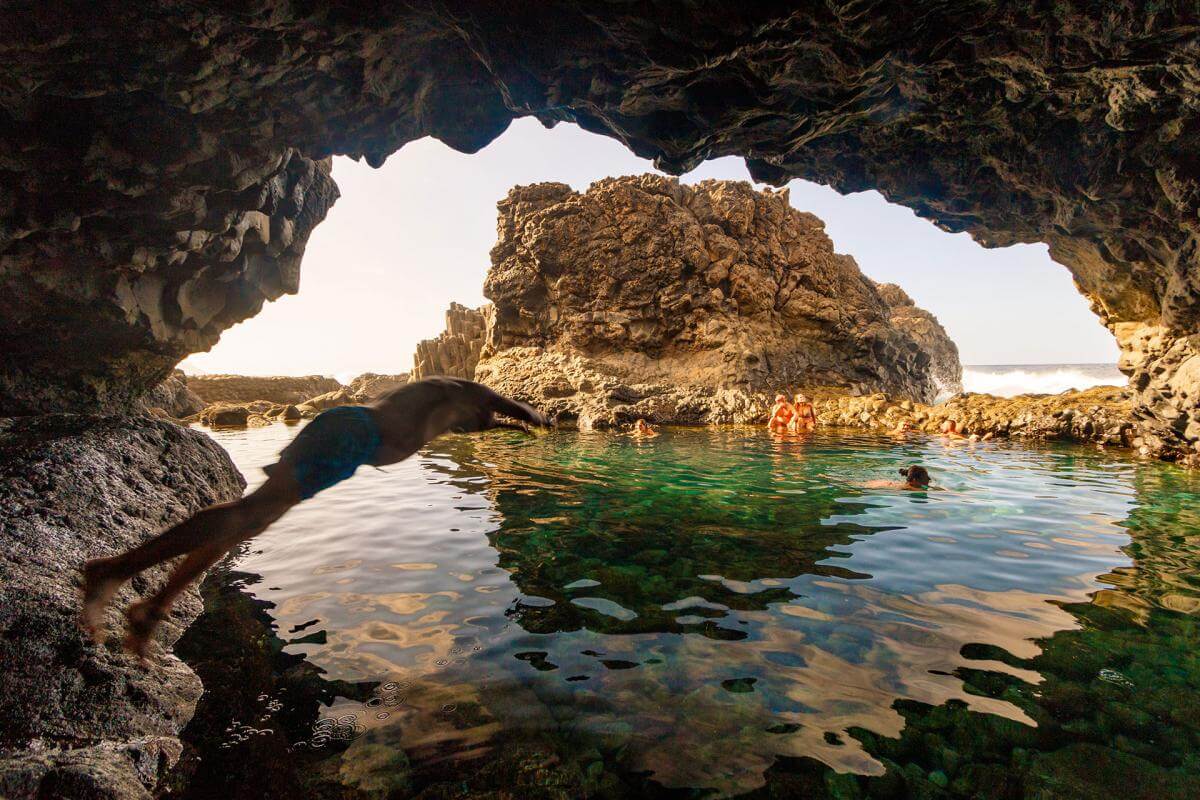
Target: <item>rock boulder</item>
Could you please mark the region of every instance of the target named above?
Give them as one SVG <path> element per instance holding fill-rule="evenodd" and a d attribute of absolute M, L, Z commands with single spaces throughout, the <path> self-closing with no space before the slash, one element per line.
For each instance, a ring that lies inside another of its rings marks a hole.
<path fill-rule="evenodd" d="M 148 798 L 157 781 L 180 754 L 178 733 L 189 718 L 202 689 L 194 674 L 175 657 L 155 646 L 148 669 L 113 645 L 99 647 L 88 642 L 77 626 L 79 569 L 87 558 L 111 555 L 137 544 L 202 507 L 238 498 L 245 483 L 225 452 L 208 437 L 170 422 L 146 417 L 104 418 L 65 414 L 0 420 L 0 720 L 0 797 Z M 201 609 L 196 591 L 185 592 L 158 633 L 158 644 L 168 648 Z M 108 618 L 115 636 L 121 629 L 120 608 L 159 586 L 166 571 L 157 567 L 122 588 Z"/>
<path fill-rule="evenodd" d="M 206 403 L 188 386 L 186 374 L 179 370 L 174 370 L 173 374 L 149 392 L 141 401 L 142 406 L 147 410 L 159 409 L 171 418 L 182 419 L 193 415 L 201 411 Z"/>
<path fill-rule="evenodd" d="M 498 238 L 484 292 L 493 301 L 483 358 L 489 376 L 498 374 L 495 358 L 518 346 L 587 359 L 594 371 L 619 377 L 623 383 L 677 387 L 690 393 L 728 391 L 759 393 L 812 385 L 841 385 L 859 391 L 883 391 L 931 402 L 947 382 L 956 390 L 961 373 L 956 349 L 936 321 L 897 290 L 883 291 L 860 271 L 852 258 L 835 253 L 819 219 L 789 206 L 787 190 L 759 192 L 743 182 L 705 181 L 692 187 L 657 175 L 599 180 L 582 194 L 561 183 L 516 187 L 499 205 Z"/>

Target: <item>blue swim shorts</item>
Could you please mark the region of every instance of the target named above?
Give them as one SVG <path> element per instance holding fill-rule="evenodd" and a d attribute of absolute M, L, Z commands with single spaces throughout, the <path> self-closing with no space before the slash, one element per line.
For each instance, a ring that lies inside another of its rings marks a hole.
<path fill-rule="evenodd" d="M 370 410 L 361 406 L 340 406 L 323 412 L 313 419 L 280 454 L 279 464 L 267 469 L 268 475 L 284 464 L 290 466 L 303 500 L 352 476 L 358 467 L 373 460 L 381 442 L 379 428 Z"/>

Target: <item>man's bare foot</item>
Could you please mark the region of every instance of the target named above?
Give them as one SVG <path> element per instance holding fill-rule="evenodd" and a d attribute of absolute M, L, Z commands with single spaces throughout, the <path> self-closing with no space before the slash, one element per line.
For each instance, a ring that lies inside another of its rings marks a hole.
<path fill-rule="evenodd" d="M 104 621 L 105 611 L 124 579 L 115 575 L 111 569 L 112 559 L 101 558 L 88 561 L 82 571 L 82 602 L 80 623 L 85 633 L 97 643 L 102 643 L 104 638 Z"/>
<path fill-rule="evenodd" d="M 126 613 L 126 617 L 128 624 L 128 630 L 123 643 L 126 650 L 136 655 L 144 661 L 147 661 L 147 652 L 150 640 L 159 623 L 166 617 L 168 610 L 157 605 L 151 600 L 146 600 L 131 604 Z"/>

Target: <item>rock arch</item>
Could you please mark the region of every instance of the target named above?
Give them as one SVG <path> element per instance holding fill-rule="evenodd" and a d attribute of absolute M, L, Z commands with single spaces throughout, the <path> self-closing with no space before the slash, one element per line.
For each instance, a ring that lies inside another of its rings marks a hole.
<path fill-rule="evenodd" d="M 212 346 L 223 329 L 257 312 L 264 301 L 297 289 L 304 242 L 338 195 L 325 158 L 342 152 L 378 164 L 406 142 L 429 134 L 468 153 L 486 145 L 515 117 L 533 115 L 549 125 L 565 120 L 616 138 L 669 171 L 685 170 L 706 158 L 740 154 L 756 178 L 777 184 L 799 176 L 849 191 L 873 188 L 948 230 L 969 232 L 984 246 L 1046 241 L 1119 342 L 1152 446 L 1184 454 L 1200 439 L 1200 267 L 1196 264 L 1200 203 L 1200 28 L 1191 2 L 953 2 L 936 4 L 865 2 L 699 4 L 682 13 L 666 4 L 612 4 L 573 0 L 520 4 L 439 0 L 338 2 L 154 0 L 148 3 L 16 2 L 0 15 L 0 413 L 33 413 L 67 407 L 120 407 L 166 375 L 183 355 Z"/>

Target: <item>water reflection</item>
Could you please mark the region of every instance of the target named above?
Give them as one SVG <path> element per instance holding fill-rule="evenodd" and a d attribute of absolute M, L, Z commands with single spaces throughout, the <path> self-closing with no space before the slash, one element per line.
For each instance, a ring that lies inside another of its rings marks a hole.
<path fill-rule="evenodd" d="M 289 515 L 242 565 L 266 576 L 280 625 L 318 624 L 323 636 L 289 646 L 341 681 L 405 680 L 414 687 L 381 721 L 363 712 L 364 735 L 339 757 L 343 766 L 402 752 L 407 791 L 448 779 L 448 764 L 506 760 L 517 745 L 555 754 L 549 771 L 601 769 L 627 777 L 622 794 L 641 794 L 647 786 L 706 788 L 728 796 L 803 773 L 836 788 L 842 772 L 859 790 L 887 780 L 969 792 L 978 783 L 966 763 L 1024 770 L 1081 739 L 1110 749 L 1113 737 L 1071 730 L 1048 700 L 1064 696 L 1109 709 L 1109 695 L 1172 668 L 1175 691 L 1192 690 L 1200 667 L 1170 666 L 1197 605 L 1195 477 L 1158 464 L 1143 465 L 1072 448 L 1034 452 L 997 445 L 948 449 L 935 442 L 889 442 L 828 436 L 775 441 L 754 431 L 670 431 L 649 444 L 605 435 L 494 436 L 445 438 L 416 460 L 385 473 L 367 472 Z M 865 492 L 855 485 L 916 460 L 928 464 L 942 490 L 923 493 Z M 234 458 L 265 463 L 275 443 L 251 431 Z M 993 742 L 1042 750 L 1025 765 L 998 764 Z M 1110 656 L 1115 642 L 1135 641 L 1152 676 Z M 930 746 L 949 726 L 981 745 Z M 1182 753 L 1194 734 L 1168 725 Z M 1065 780 L 1075 760 L 1047 772 Z M 335 702 L 331 715 L 362 704 Z M 1139 714 L 1140 697 L 1123 701 Z"/>

